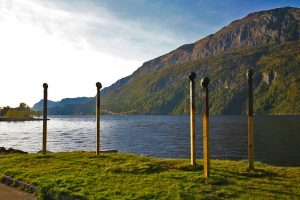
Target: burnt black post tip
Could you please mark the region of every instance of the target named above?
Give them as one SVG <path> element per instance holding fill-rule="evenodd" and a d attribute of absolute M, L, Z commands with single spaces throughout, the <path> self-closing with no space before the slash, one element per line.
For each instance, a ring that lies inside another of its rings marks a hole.
<path fill-rule="evenodd" d="M 196 73 L 195 72 L 191 72 L 189 75 L 189 79 L 192 80 L 194 80 L 196 77 Z"/>
<path fill-rule="evenodd" d="M 101 89 L 102 88 L 102 84 L 99 82 L 97 82 L 96 85 L 97 88 Z"/>
<path fill-rule="evenodd" d="M 254 70 L 252 69 L 248 69 L 246 73 L 247 79 L 253 78 L 252 77 L 254 73 Z"/>
<path fill-rule="evenodd" d="M 207 77 L 203 78 L 201 80 L 201 86 L 203 87 L 207 87 L 210 81 L 211 80 Z"/>
<path fill-rule="evenodd" d="M 43 83 L 43 87 L 46 88 L 48 88 L 48 84 L 47 83 Z"/>

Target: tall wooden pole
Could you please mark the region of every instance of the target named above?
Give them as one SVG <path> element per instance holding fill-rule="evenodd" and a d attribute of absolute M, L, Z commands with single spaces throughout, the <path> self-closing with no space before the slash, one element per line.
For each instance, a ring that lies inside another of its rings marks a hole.
<path fill-rule="evenodd" d="M 96 85 L 97 89 L 96 102 L 96 155 L 99 155 L 100 151 L 100 90 L 102 87 L 102 86 L 100 82 L 97 82 Z"/>
<path fill-rule="evenodd" d="M 247 75 L 248 83 L 248 159 L 249 163 L 248 170 L 254 170 L 254 143 L 253 126 L 253 119 L 254 121 L 253 112 L 253 81 L 252 77 L 254 73 L 255 72 L 251 69 L 248 69 L 246 75 Z"/>
<path fill-rule="evenodd" d="M 43 146 L 42 151 L 43 155 L 46 155 L 47 137 L 47 106 L 48 90 L 48 84 L 46 83 L 43 84 L 44 91 L 44 95 L 43 110 Z"/>
<path fill-rule="evenodd" d="M 196 163 L 196 140 L 195 123 L 195 82 L 196 74 L 195 72 L 191 72 L 190 76 L 189 74 L 190 86 L 190 132 L 191 150 L 191 165 L 193 165 L 193 167 Z"/>
<path fill-rule="evenodd" d="M 209 137 L 209 97 L 208 90 L 209 78 L 207 77 L 201 79 L 201 85 L 203 89 L 203 99 L 204 99 L 202 108 L 203 108 L 203 151 L 204 172 L 204 176 L 207 178 L 209 178 L 210 174 L 210 156 Z"/>

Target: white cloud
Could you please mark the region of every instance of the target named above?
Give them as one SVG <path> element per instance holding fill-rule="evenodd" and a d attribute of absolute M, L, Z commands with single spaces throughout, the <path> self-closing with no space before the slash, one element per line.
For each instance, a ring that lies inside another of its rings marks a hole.
<path fill-rule="evenodd" d="M 98 7 L 94 9 L 69 9 L 58 3 L 69 3 L 64 1 L 8 0 L 1 0 L 0 5 L 0 75 L 0 106 L 9 105 L 16 106 L 21 100 L 31 105 L 42 97 L 42 82 L 49 82 L 49 98 L 53 100 L 59 100 L 66 97 L 93 96 L 95 91 L 94 84 L 100 80 L 105 87 L 130 74 L 144 62 L 171 50 L 183 42 L 171 32 L 155 23 L 143 23 L 138 20 L 129 20 L 116 15 L 104 7 Z"/>
<path fill-rule="evenodd" d="M 65 97 L 88 96 L 93 96 L 95 92 L 95 82 L 101 81 L 104 86 L 108 86 L 117 80 L 133 72 L 142 63 L 137 59 L 130 59 L 123 57 L 119 57 L 108 52 L 100 51 L 89 43 L 89 39 L 84 35 L 84 31 L 79 31 L 85 28 L 86 20 L 90 23 L 94 20 L 99 23 L 99 19 L 92 16 L 71 13 L 66 11 L 47 8 L 33 1 L 1 1 L 0 8 L 0 72 L 1 76 L 0 81 L 0 105 L 7 105 L 16 106 L 20 101 L 28 103 L 31 105 L 37 101 L 42 97 L 42 82 L 48 82 L 49 86 L 49 99 L 58 100 Z"/>

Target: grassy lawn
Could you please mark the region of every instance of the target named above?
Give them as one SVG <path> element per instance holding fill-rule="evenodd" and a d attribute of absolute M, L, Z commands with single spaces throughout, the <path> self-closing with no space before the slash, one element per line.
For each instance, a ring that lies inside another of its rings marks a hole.
<path fill-rule="evenodd" d="M 255 163 L 256 170 L 250 173 L 246 171 L 247 165 L 247 161 L 211 160 L 211 177 L 207 181 L 203 176 L 202 160 L 198 161 L 196 167 L 191 167 L 188 159 L 159 159 L 119 153 L 115 154 L 103 154 L 97 157 L 94 153 L 80 152 L 74 152 L 72 153 L 57 153 L 44 156 L 39 154 L 17 155 L 0 155 L 0 176 L 10 176 L 16 179 L 22 180 L 38 187 L 36 196 L 40 199 L 54 199 L 70 197 L 77 197 L 80 199 L 224 199 L 228 198 L 247 199 L 300 199 L 300 167 L 276 167 L 260 163 Z"/>

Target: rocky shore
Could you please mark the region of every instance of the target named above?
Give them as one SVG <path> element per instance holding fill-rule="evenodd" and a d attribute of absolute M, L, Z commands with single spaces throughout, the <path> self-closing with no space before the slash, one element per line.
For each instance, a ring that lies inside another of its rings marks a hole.
<path fill-rule="evenodd" d="M 10 148 L 6 149 L 5 147 L 0 147 L 0 154 L 12 154 L 16 153 L 23 154 L 28 154 L 28 152 L 25 152 L 21 150 Z"/>

